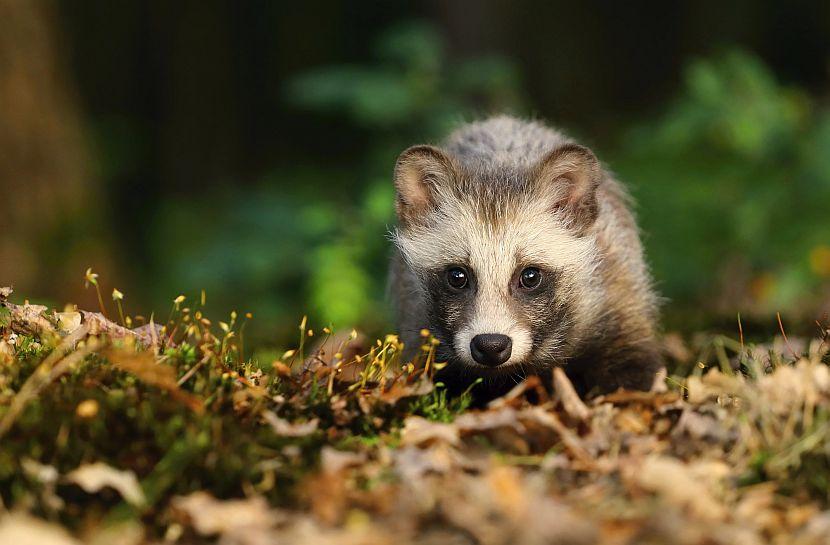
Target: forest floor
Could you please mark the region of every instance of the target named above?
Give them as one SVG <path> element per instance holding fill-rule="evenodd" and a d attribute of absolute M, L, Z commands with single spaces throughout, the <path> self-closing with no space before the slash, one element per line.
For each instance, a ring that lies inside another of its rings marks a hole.
<path fill-rule="evenodd" d="M 267 361 L 243 358 L 245 317 L 233 315 L 227 322 L 210 322 L 196 304 L 178 298 L 167 322 L 130 329 L 99 314 L 9 303 L 10 289 L 0 289 L 0 543 L 53 545 L 82 543 L 139 545 L 144 543 L 299 544 L 717 544 L 824 544 L 830 542 L 830 333 L 825 328 L 813 339 L 776 338 L 767 345 L 746 345 L 739 339 L 702 335 L 692 344 L 670 335 L 663 340 L 671 372 L 652 392 L 620 392 L 581 401 L 563 373 L 556 371 L 551 389 L 532 378 L 482 409 L 469 408 L 469 395 L 450 399 L 433 380 L 435 343 L 425 331 L 422 356 L 412 363 L 400 362 L 401 342 L 391 335 L 359 350 L 360 338 L 300 327 L 298 347 Z M 308 356 L 311 344 L 324 347 L 320 357 Z"/>

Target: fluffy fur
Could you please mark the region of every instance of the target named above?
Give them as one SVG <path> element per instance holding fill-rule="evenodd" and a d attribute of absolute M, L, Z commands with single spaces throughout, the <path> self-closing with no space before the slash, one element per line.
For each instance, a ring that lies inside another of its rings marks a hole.
<path fill-rule="evenodd" d="M 392 235 L 397 249 L 391 267 L 390 284 L 396 305 L 400 330 L 407 347 L 418 348 L 420 330 L 427 327 L 440 341 L 439 356 L 449 362 L 442 379 L 456 389 L 462 389 L 477 377 L 484 377 L 483 396 L 499 395 L 529 373 L 547 374 L 553 366 L 563 366 L 580 390 L 609 391 L 621 387 L 643 389 L 650 387 L 661 362 L 655 339 L 657 306 L 628 197 L 618 182 L 603 169 L 591 152 L 544 125 L 502 116 L 463 126 L 440 147 L 418 146 L 405 151 L 398 160 L 395 173 L 399 226 Z M 510 359 L 495 368 L 478 364 L 470 354 L 471 337 L 484 332 L 511 336 L 513 347 Z M 536 267 L 543 272 L 543 285 L 531 294 L 521 288 L 517 276 L 524 267 Z M 446 269 L 460 265 L 471 273 L 470 287 L 459 292 L 446 285 Z"/>

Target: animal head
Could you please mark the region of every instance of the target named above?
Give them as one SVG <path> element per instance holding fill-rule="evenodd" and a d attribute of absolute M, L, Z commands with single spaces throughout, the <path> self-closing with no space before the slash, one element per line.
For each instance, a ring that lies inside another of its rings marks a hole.
<path fill-rule="evenodd" d="M 592 151 L 574 144 L 565 144 L 552 151 L 531 167 L 481 161 L 461 164 L 450 154 L 432 146 L 417 146 L 402 152 L 395 167 L 396 204 L 399 226 L 393 237 L 401 253 L 417 277 L 421 296 L 425 299 L 432 333 L 441 341 L 440 356 L 454 364 L 461 364 L 483 375 L 511 373 L 565 360 L 572 346 L 596 314 L 602 294 L 596 271 L 599 256 L 591 229 L 599 212 L 596 190 L 602 179 L 602 170 Z"/>

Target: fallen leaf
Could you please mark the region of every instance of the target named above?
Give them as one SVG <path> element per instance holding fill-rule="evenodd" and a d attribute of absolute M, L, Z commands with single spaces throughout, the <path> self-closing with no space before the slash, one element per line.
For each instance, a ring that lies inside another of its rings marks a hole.
<path fill-rule="evenodd" d="M 102 354 L 116 367 L 135 376 L 143 382 L 167 391 L 176 399 L 184 404 L 195 412 L 200 413 L 204 412 L 204 405 L 202 400 L 196 396 L 179 388 L 174 368 L 159 362 L 152 351 L 136 351 L 111 347 Z"/>
<path fill-rule="evenodd" d="M 81 542 L 73 538 L 61 527 L 21 513 L 16 513 L 0 517 L 0 543 L 11 545 L 81 545 Z"/>
<path fill-rule="evenodd" d="M 54 484 L 58 479 L 59 475 L 57 470 L 54 466 L 42 464 L 30 458 L 23 458 L 21 461 L 22 468 L 28 477 L 36 480 L 40 483 L 46 485 Z"/>
<path fill-rule="evenodd" d="M 393 405 L 402 399 L 426 395 L 430 393 L 435 388 L 431 380 L 419 380 L 411 384 L 407 384 L 400 380 L 393 383 L 390 387 L 381 391 L 378 398 L 385 403 Z"/>
<path fill-rule="evenodd" d="M 326 473 L 337 473 L 344 469 L 351 467 L 358 466 L 365 463 L 367 456 L 363 453 L 358 453 L 338 450 L 328 446 L 324 446 L 321 452 L 321 469 Z"/>
<path fill-rule="evenodd" d="M 703 520 L 714 521 L 723 520 L 727 514 L 725 507 L 713 495 L 709 487 L 727 475 L 728 468 L 725 464 L 712 462 L 708 463 L 701 462 L 698 466 L 688 465 L 676 459 L 665 456 L 650 456 L 630 469 L 631 473 L 630 477 L 642 488 L 658 494 L 667 502 L 681 508 L 687 508 L 696 516 Z"/>
<path fill-rule="evenodd" d="M 459 442 L 458 430 L 455 425 L 442 423 L 433 422 L 418 416 L 411 416 L 406 418 L 402 432 L 401 441 L 401 445 L 408 445 L 419 446 L 442 442 L 453 445 Z"/>
<path fill-rule="evenodd" d="M 517 418 L 517 411 L 510 406 L 505 406 L 498 409 L 486 411 L 476 411 L 463 414 L 456 418 L 455 423 L 459 430 L 465 433 L 471 433 L 496 429 L 499 428 L 508 428 L 520 433 L 524 433 L 524 428 Z"/>
<path fill-rule="evenodd" d="M 404 481 L 414 485 L 419 484 L 424 476 L 431 473 L 444 474 L 453 469 L 457 459 L 450 447 L 445 445 L 436 445 L 431 448 L 424 449 L 413 446 L 406 446 L 396 449 L 392 454 L 396 471 Z"/>
<path fill-rule="evenodd" d="M 587 421 L 590 417 L 590 409 L 586 406 L 577 393 L 564 371 L 558 367 L 554 367 L 553 374 L 554 387 L 562 402 L 564 408 L 567 414 L 578 421 L 583 422 Z"/>
<path fill-rule="evenodd" d="M 73 332 L 81 326 L 81 312 L 72 311 L 70 312 L 56 312 L 55 315 L 58 330 L 62 333 L 67 334 Z"/>
<path fill-rule="evenodd" d="M 201 491 L 185 496 L 174 497 L 172 503 L 174 508 L 184 513 L 195 531 L 202 536 L 222 536 L 220 543 L 246 545 L 273 544 L 275 540 L 271 530 L 279 521 L 279 513 L 270 509 L 264 497 L 256 496 L 246 499 L 228 500 L 219 500 L 208 493 Z"/>
<path fill-rule="evenodd" d="M 318 429 L 319 420 L 315 418 L 303 423 L 291 423 L 279 417 L 271 411 L 262 413 L 264 419 L 278 435 L 288 437 L 301 437 L 309 435 Z"/>
<path fill-rule="evenodd" d="M 143 491 L 133 471 L 126 471 L 118 470 L 102 462 L 80 466 L 65 476 L 66 481 L 76 484 L 88 493 L 96 493 L 107 486 L 114 489 L 129 503 L 137 507 L 143 506 L 146 502 Z"/>

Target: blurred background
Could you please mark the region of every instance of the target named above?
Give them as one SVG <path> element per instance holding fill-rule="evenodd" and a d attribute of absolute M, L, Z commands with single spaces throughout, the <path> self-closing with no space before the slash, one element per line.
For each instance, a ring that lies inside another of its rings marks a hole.
<path fill-rule="evenodd" d="M 204 288 L 214 316 L 236 310 L 256 315 L 249 332 L 280 343 L 306 313 L 315 325 L 361 326 L 377 332 L 390 327 L 384 294 L 389 245 L 384 235 L 393 224 L 391 172 L 397 154 L 411 143 L 436 142 L 457 124 L 499 111 L 549 120 L 593 148 L 635 195 L 649 258 L 663 295 L 668 329 L 722 328 L 734 331 L 739 311 L 750 334 L 772 331 L 779 310 L 791 329 L 812 329 L 830 302 L 830 3 L 793 1 L 599 2 L 520 1 L 516 0 L 312 2 L 0 0 L 0 285 L 14 284 L 17 299 L 97 308 L 95 293 L 84 289 L 84 270 L 93 268 L 107 297 L 114 286 L 125 294 L 124 309 L 131 314 L 166 313 L 179 293 L 193 298 Z"/>

